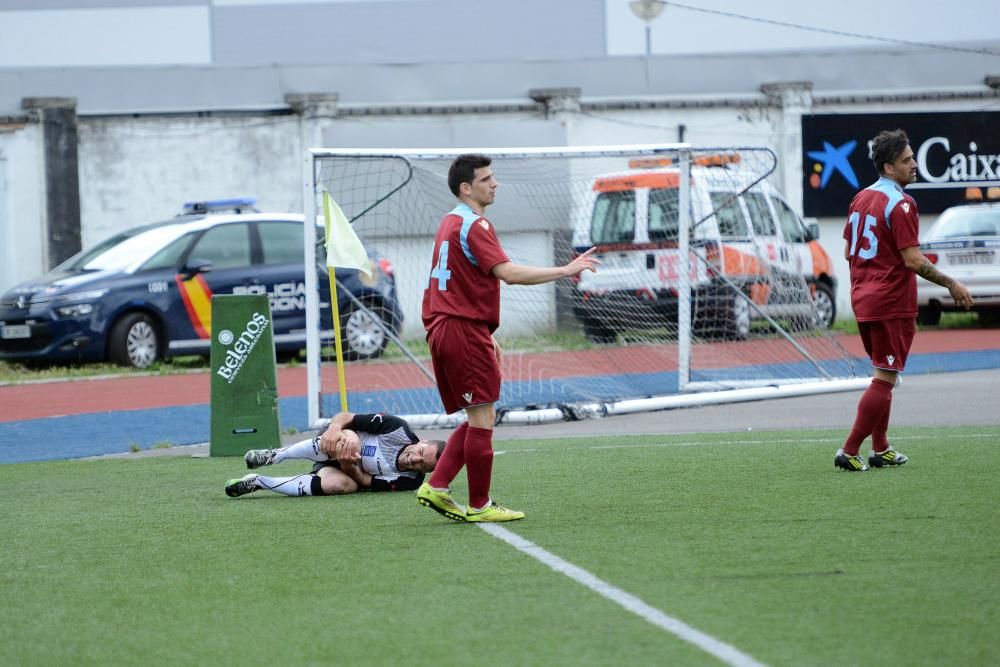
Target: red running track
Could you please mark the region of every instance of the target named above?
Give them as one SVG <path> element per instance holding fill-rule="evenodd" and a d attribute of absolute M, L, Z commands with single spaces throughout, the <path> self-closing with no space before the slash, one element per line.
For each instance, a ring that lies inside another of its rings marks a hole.
<path fill-rule="evenodd" d="M 68 415 L 206 404 L 210 402 L 210 377 L 207 371 L 179 375 L 90 378 L 0 386 L 0 422 L 7 422 Z M 503 363 L 504 378 L 512 380 L 527 378 L 542 372 L 550 376 L 597 374 L 645 373 L 676 370 L 676 353 L 672 345 L 645 348 L 611 349 L 507 355 Z M 717 344 L 700 347 L 694 351 L 693 365 L 703 368 L 713 368 L 744 365 L 752 358 L 754 364 L 799 360 L 797 354 L 787 346 L 775 347 L 759 340 L 741 343 Z M 430 380 L 411 363 L 372 363 L 347 366 L 347 385 L 357 391 L 391 384 L 398 388 L 432 387 Z M 910 354 L 988 350 L 1000 347 L 1000 334 L 995 329 L 919 331 Z M 306 392 L 305 367 L 277 369 L 278 394 L 283 397 L 305 396 Z M 863 358 L 865 354 L 859 336 L 841 335 L 834 338 L 853 357 Z M 829 358 L 834 351 L 827 339 L 812 339 L 805 342 L 820 357 Z M 324 368 L 324 385 L 334 392 L 337 385 L 335 368 Z"/>

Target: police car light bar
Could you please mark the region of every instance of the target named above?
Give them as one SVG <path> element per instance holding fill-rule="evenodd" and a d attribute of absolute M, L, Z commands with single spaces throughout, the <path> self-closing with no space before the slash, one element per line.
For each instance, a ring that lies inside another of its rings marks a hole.
<path fill-rule="evenodd" d="M 183 203 L 183 211 L 185 214 L 204 213 L 225 210 L 233 210 L 240 213 L 242 209 L 256 210 L 254 208 L 257 199 L 250 197 L 236 198 L 188 202 Z"/>

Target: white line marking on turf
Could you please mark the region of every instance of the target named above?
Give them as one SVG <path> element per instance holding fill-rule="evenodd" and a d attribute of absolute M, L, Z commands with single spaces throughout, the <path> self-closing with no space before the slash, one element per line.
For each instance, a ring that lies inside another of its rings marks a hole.
<path fill-rule="evenodd" d="M 638 598 L 598 578 L 592 574 L 562 559 L 541 547 L 498 525 L 492 524 L 478 524 L 481 529 L 548 566 L 555 571 L 561 573 L 654 625 L 714 656 L 723 662 L 734 667 L 764 667 L 762 663 L 733 647 L 682 622 L 647 604 Z"/>
<path fill-rule="evenodd" d="M 632 443 L 608 445 L 576 445 L 564 446 L 557 444 L 544 447 L 521 448 L 512 450 L 504 450 L 494 453 L 511 454 L 583 450 L 604 450 L 642 448 L 687 447 L 707 445 L 750 445 L 773 444 L 800 445 L 829 444 L 842 444 L 844 438 L 838 435 L 825 438 L 765 439 L 752 439 L 706 441 L 702 440 L 692 441 L 676 441 L 645 443 Z M 917 439 L 925 439 L 927 435 L 900 435 L 892 437 L 892 441 L 905 441 Z M 975 438 L 996 438 L 994 433 L 973 433 L 962 437 Z M 626 437 L 645 437 L 640 434 Z M 647 434 L 648 437 L 656 437 L 656 434 Z M 567 436 L 566 440 L 576 436 Z M 508 440 L 508 444 L 517 440 Z"/>

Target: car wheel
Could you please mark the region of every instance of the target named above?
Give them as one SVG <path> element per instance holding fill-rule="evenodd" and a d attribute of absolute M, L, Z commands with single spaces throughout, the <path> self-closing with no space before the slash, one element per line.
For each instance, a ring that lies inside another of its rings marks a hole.
<path fill-rule="evenodd" d="M 275 354 L 276 356 L 276 363 L 284 364 L 291 363 L 294 361 L 298 362 L 300 355 L 300 349 L 276 350 Z"/>
<path fill-rule="evenodd" d="M 609 344 L 616 342 L 616 333 L 612 330 L 602 326 L 593 320 L 583 320 L 583 331 L 586 338 L 591 342 L 597 344 Z"/>
<path fill-rule="evenodd" d="M 935 326 L 940 323 L 941 315 L 941 310 L 939 307 L 932 305 L 918 307 L 918 313 L 917 320 L 920 325 Z"/>
<path fill-rule="evenodd" d="M 985 326 L 995 326 L 1000 325 L 1000 309 L 983 309 L 978 311 L 978 318 L 980 323 Z"/>
<path fill-rule="evenodd" d="M 744 340 L 750 335 L 750 307 L 747 301 L 742 295 L 734 293 L 733 288 L 727 285 L 719 285 L 710 292 L 696 294 L 692 304 L 692 330 L 695 335 L 706 340 Z"/>
<path fill-rule="evenodd" d="M 160 356 L 161 342 L 156 323 L 148 314 L 137 312 L 133 312 L 122 317 L 114 324 L 109 335 L 108 350 L 108 357 L 113 363 L 142 369 L 150 367 Z"/>
<path fill-rule="evenodd" d="M 391 312 L 387 310 L 380 298 L 368 298 L 363 301 L 365 309 L 352 301 L 347 310 L 341 317 L 341 336 L 345 358 L 351 360 L 373 359 L 379 357 L 389 341 L 389 337 L 376 318 L 380 318 L 383 325 L 393 331 Z"/>
<path fill-rule="evenodd" d="M 746 298 L 741 294 L 733 294 L 730 298 L 726 322 L 726 338 L 732 340 L 744 340 L 749 337 L 751 324 L 750 307 Z"/>
<path fill-rule="evenodd" d="M 813 299 L 813 303 L 815 311 L 816 325 L 821 329 L 827 329 L 831 328 L 835 320 L 836 314 L 836 306 L 834 294 L 832 288 L 825 283 L 817 283 Z"/>

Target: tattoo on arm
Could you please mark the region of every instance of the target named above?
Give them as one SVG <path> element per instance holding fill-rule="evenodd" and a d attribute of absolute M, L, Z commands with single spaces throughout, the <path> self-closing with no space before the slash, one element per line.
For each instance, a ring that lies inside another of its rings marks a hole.
<path fill-rule="evenodd" d="M 955 282 L 954 279 L 939 271 L 930 261 L 925 258 L 921 264 L 916 270 L 916 274 L 927 280 L 950 289 Z"/>

